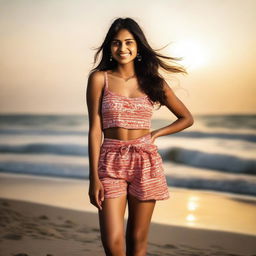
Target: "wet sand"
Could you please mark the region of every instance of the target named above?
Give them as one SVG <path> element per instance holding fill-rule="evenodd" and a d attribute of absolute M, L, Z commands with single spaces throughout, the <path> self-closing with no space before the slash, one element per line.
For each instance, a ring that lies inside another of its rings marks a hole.
<path fill-rule="evenodd" d="M 1 173 L 0 178 L 0 204 L 1 208 L 0 215 L 1 234 L 0 247 L 0 256 L 27 255 L 50 256 L 81 255 L 105 255 L 101 243 L 96 208 L 84 201 L 87 197 L 88 181 L 52 178 L 25 175 L 7 174 Z M 178 216 L 177 210 L 174 206 L 172 199 L 159 203 L 153 217 L 148 240 L 148 256 L 156 255 L 199 256 L 214 255 L 227 256 L 256 255 L 256 236 L 251 228 L 251 236 L 243 233 L 214 230 L 198 227 L 196 222 L 191 226 L 168 224 L 160 224 L 155 222 L 165 211 L 175 212 L 173 216 Z M 231 201 L 241 205 L 241 219 L 236 219 L 237 222 L 242 222 L 243 216 L 243 207 L 248 205 L 255 206 L 252 200 L 247 200 L 241 198 Z M 172 188 L 172 198 L 174 198 L 182 191 Z M 206 218 L 209 214 L 204 215 L 201 209 L 200 216 Z M 198 198 L 204 198 L 203 192 L 201 196 L 197 194 Z M 170 222 L 175 222 L 172 216 Z M 231 213 L 230 219 L 234 219 Z M 256 223 L 250 224 L 255 227 Z M 221 204 L 216 206 L 221 208 Z"/>

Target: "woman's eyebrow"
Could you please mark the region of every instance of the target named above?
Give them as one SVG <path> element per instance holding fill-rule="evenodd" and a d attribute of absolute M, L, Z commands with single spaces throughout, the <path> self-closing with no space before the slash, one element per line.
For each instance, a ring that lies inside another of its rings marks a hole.
<path fill-rule="evenodd" d="M 136 39 L 129 38 L 127 39 L 126 39 L 123 41 L 134 40 Z M 111 41 L 122 41 L 120 40 L 115 38 Z"/>

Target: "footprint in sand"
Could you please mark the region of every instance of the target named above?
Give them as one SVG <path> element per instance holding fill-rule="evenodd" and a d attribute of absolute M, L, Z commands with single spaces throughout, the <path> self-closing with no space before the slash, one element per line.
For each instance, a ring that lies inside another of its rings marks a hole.
<path fill-rule="evenodd" d="M 78 225 L 74 222 L 70 220 L 66 220 L 64 224 L 62 224 L 62 227 L 71 228 L 73 228 Z"/>
<path fill-rule="evenodd" d="M 18 240 L 22 239 L 22 235 L 18 234 L 11 233 L 4 235 L 3 238 L 11 240 Z"/>
<path fill-rule="evenodd" d="M 44 215 L 42 215 L 38 217 L 38 219 L 45 220 L 49 220 L 48 216 Z"/>
<path fill-rule="evenodd" d="M 3 201 L 2 204 L 3 206 L 8 207 L 11 205 L 6 201 Z"/>

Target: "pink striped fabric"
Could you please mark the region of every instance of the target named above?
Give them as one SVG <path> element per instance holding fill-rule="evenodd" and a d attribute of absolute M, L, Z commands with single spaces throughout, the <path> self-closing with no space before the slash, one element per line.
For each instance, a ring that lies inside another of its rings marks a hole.
<path fill-rule="evenodd" d="M 101 109 L 102 115 L 103 129 L 111 127 L 120 127 L 134 129 L 151 129 L 151 120 L 153 112 L 153 103 L 147 95 L 139 97 L 127 97 L 113 92 L 108 89 L 108 79 L 107 72 L 104 72 L 105 78 L 105 83 Z"/>
<path fill-rule="evenodd" d="M 98 169 L 98 174 L 104 188 L 104 198 L 114 198 L 127 193 L 127 192 L 140 200 L 164 200 L 169 198 L 169 193 L 165 175 L 164 172 L 162 159 L 158 152 L 158 147 L 151 142 L 151 134 L 149 133 L 138 138 L 131 140 L 121 140 L 108 138 L 104 138 L 103 144 L 101 145 Z"/>

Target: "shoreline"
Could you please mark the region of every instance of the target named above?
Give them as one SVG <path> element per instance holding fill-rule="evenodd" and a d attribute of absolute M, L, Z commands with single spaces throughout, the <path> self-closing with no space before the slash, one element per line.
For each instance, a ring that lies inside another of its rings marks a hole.
<path fill-rule="evenodd" d="M 83 256 L 81 255 L 96 256 L 104 256 L 104 251 L 100 239 L 100 233 L 98 223 L 98 217 L 96 213 L 76 210 L 17 200 L 5 199 L 0 198 L 1 212 L 1 223 L 2 227 L 1 246 L 1 253 L 4 255 L 13 255 L 21 253 L 25 253 L 29 256 L 42 255 Z M 218 231 L 176 226 L 151 223 L 148 239 L 148 255 L 152 255 L 156 256 L 167 255 L 208 256 L 208 255 L 231 256 L 251 256 L 256 252 L 255 236 L 246 235 L 229 232 Z"/>
<path fill-rule="evenodd" d="M 183 188 L 169 187 L 170 197 L 168 200 L 158 201 L 152 217 L 152 222 L 162 224 L 182 227 L 199 228 L 203 228 L 209 230 L 225 231 L 242 234 L 256 235 L 256 217 L 254 213 L 256 212 L 256 198 L 251 196 L 239 195 L 228 193 L 187 189 Z M 35 203 L 39 203 L 47 205 L 97 213 L 97 208 L 90 204 L 88 194 L 89 180 L 61 178 L 22 174 L 0 173 L 0 198 L 19 200 Z M 128 217 L 127 208 L 124 218 Z M 36 189 L 37 193 L 33 193 Z"/>

